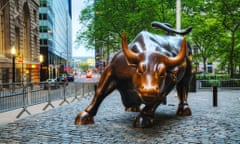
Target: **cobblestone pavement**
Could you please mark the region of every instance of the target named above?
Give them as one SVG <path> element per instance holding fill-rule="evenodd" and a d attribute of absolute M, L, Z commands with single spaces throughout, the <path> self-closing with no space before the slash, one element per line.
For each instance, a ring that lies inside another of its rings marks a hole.
<path fill-rule="evenodd" d="M 211 90 L 207 91 L 200 91 L 196 93 L 190 93 L 189 98 L 189 104 L 192 110 L 192 116 L 184 117 L 176 116 L 175 113 L 178 101 L 173 91 L 168 97 L 168 104 L 159 106 L 156 112 L 156 122 L 154 127 L 145 129 L 139 128 L 133 128 L 132 124 L 137 113 L 125 112 L 118 92 L 116 90 L 104 100 L 95 119 L 95 124 L 91 125 L 74 125 L 74 119 L 77 113 L 83 110 L 90 101 L 90 99 L 86 99 L 56 108 L 43 113 L 34 115 L 0 127 L 0 143 L 99 143 L 103 144 L 120 143 L 138 143 L 143 144 L 148 143 L 152 144 L 159 143 L 202 143 L 209 144 L 214 143 L 218 144 L 223 143 L 240 143 L 240 91 L 219 91 L 218 96 L 218 107 L 212 107 L 212 95 Z"/>

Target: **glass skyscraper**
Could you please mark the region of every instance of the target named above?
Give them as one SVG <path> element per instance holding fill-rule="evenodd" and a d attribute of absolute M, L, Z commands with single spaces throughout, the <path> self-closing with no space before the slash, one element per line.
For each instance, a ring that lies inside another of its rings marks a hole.
<path fill-rule="evenodd" d="M 72 36 L 71 23 L 72 19 L 71 8 L 71 0 L 40 0 L 39 17 L 39 26 L 40 36 L 39 34 L 40 42 L 40 52 L 44 59 L 41 66 L 41 81 L 45 80 L 48 78 L 54 78 L 58 77 L 60 73 L 66 72 L 70 72 L 70 64 L 72 57 Z"/>

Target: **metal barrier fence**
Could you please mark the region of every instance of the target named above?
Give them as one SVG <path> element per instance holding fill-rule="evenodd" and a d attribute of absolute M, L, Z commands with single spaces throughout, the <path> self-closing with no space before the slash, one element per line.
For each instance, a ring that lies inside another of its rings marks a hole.
<path fill-rule="evenodd" d="M 97 83 L 97 81 L 87 81 L 83 82 L 75 82 L 63 83 L 65 82 L 59 83 L 48 83 L 44 82 L 34 83 L 21 83 L 1 84 L 0 87 L 0 113 L 22 108 L 22 110 L 17 116 L 18 119 L 24 112 L 26 112 L 30 115 L 31 114 L 28 110 L 27 107 L 43 103 L 47 103 L 43 110 L 45 110 L 50 106 L 53 108 L 52 102 L 59 100 L 63 101 L 59 104 L 61 105 L 64 103 L 70 103 L 67 98 L 73 98 L 71 102 L 76 101 L 74 100 L 79 100 L 80 97 L 92 95 L 95 91 L 95 87 Z"/>
<path fill-rule="evenodd" d="M 65 103 L 70 103 L 67 98 L 73 98 L 71 102 L 76 101 L 74 100 L 79 100 L 80 97 L 89 96 L 93 95 L 95 92 L 96 85 L 98 81 L 97 80 L 93 81 L 76 82 L 66 83 L 53 83 L 55 84 L 43 82 L 35 83 L 16 83 L 0 84 L 0 113 L 22 108 L 22 110 L 17 116 L 18 119 L 25 111 L 30 115 L 31 114 L 28 110 L 27 107 L 43 103 L 47 103 L 43 108 L 45 111 L 49 106 L 53 108 L 52 102 L 59 100 L 62 100 L 61 105 Z M 197 89 L 208 89 L 216 86 L 222 89 L 240 89 L 240 79 L 234 79 L 230 80 L 196 80 Z"/>
<path fill-rule="evenodd" d="M 197 80 L 197 88 L 200 89 L 205 89 L 212 88 L 212 86 L 217 86 L 218 88 L 225 89 L 240 89 L 240 79 L 232 79 L 228 80 Z"/>

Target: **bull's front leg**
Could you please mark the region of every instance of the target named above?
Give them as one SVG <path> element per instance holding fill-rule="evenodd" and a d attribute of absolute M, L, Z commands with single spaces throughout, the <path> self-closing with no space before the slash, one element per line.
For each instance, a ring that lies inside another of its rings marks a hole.
<path fill-rule="evenodd" d="M 107 95 L 108 95 L 115 89 L 115 85 L 116 85 L 114 80 L 112 79 L 111 75 L 111 71 L 107 71 L 109 70 L 107 68 L 102 75 L 100 79 L 99 84 L 97 88 L 93 99 L 90 104 L 89 104 L 85 110 L 85 111 L 78 113 L 75 119 L 75 124 L 79 125 L 88 124 L 94 124 L 94 120 L 93 118 L 96 114 L 101 103 Z"/>
<path fill-rule="evenodd" d="M 148 128 L 153 126 L 155 118 L 155 111 L 156 109 L 159 104 L 160 103 L 155 103 L 157 104 L 150 105 L 146 105 L 142 110 L 140 113 L 135 119 L 133 126 L 139 128 Z"/>
<path fill-rule="evenodd" d="M 178 109 L 177 110 L 176 114 L 182 116 L 190 116 L 192 113 L 187 101 L 188 95 L 188 87 L 186 86 L 177 86 L 177 90 L 179 101 Z"/>

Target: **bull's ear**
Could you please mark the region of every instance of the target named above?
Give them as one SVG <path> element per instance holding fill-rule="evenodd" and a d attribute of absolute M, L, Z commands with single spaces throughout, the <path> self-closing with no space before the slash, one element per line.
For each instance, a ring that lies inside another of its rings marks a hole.
<path fill-rule="evenodd" d="M 125 31 L 123 34 L 122 32 L 122 49 L 128 64 L 128 65 L 132 66 L 136 66 L 137 62 L 138 64 L 139 58 L 138 54 L 133 52 L 133 51 L 129 49 L 127 40 Z"/>

